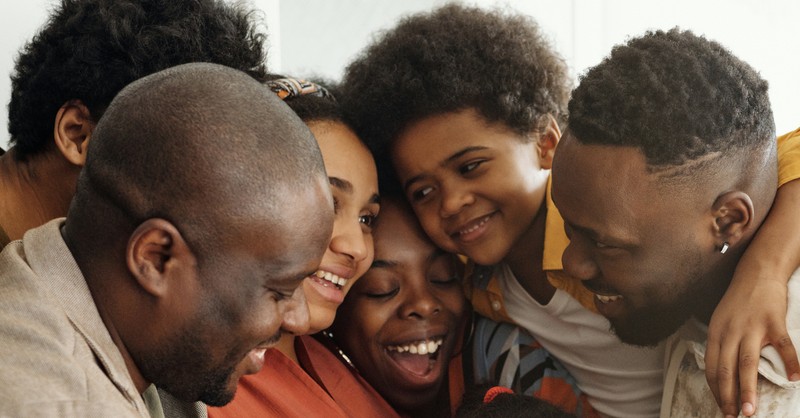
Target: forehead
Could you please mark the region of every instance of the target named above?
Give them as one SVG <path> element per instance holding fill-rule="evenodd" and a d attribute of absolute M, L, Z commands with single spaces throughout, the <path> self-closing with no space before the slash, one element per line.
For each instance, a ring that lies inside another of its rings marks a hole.
<path fill-rule="evenodd" d="M 467 109 L 461 111 L 432 116 L 413 123 L 398 136 L 391 149 L 393 158 L 400 171 L 422 171 L 431 170 L 442 164 L 456 153 L 470 146 L 495 147 L 506 145 L 506 141 L 497 141 L 511 139 L 520 140 L 515 133 L 506 128 L 501 124 L 494 124 L 487 122 L 475 109 Z"/>
<path fill-rule="evenodd" d="M 328 176 L 345 180 L 357 187 L 359 192 L 371 195 L 377 193 L 377 172 L 374 160 L 368 149 L 348 127 L 341 123 L 324 121 L 322 122 L 312 122 L 309 127 L 317 140 Z"/>
<path fill-rule="evenodd" d="M 407 256 L 419 255 L 425 257 L 435 248 L 421 229 L 412 213 L 393 199 L 383 201 L 379 219 L 373 232 L 376 258 L 391 259 L 397 259 Z"/>
<path fill-rule="evenodd" d="M 555 154 L 553 168 L 552 196 L 557 208 L 567 222 L 573 226 L 588 228 L 599 232 L 610 231 L 623 236 L 617 238 L 629 238 L 644 221 L 654 216 L 665 200 L 655 182 L 656 177 L 648 172 L 644 155 L 637 148 L 601 145 L 583 145 L 574 140 L 561 142 Z"/>

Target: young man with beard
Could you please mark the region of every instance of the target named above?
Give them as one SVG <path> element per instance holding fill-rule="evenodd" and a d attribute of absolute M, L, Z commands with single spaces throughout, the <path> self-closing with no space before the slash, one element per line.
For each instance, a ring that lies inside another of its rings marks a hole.
<path fill-rule="evenodd" d="M 0 416 L 141 416 L 163 416 L 153 384 L 181 401 L 223 405 L 232 400 L 239 376 L 261 369 L 266 349 L 278 341 L 282 332 L 304 333 L 308 326 L 308 312 L 302 290 L 295 291 L 302 281 L 317 269 L 332 231 L 333 203 L 319 148 L 305 124 L 269 90 L 245 73 L 216 64 L 187 64 L 147 76 L 125 88 L 111 103 L 98 125 L 66 219 L 60 218 L 27 232 L 21 240 L 10 243 L 0 255 L 0 408 Z"/>
<path fill-rule="evenodd" d="M 620 340 L 637 345 L 652 345 L 670 337 L 661 416 L 721 416 L 704 374 L 707 326 L 713 312 L 731 282 L 736 265 L 772 206 L 778 181 L 773 119 L 767 92 L 767 83 L 749 66 L 720 45 L 688 32 L 676 30 L 652 32 L 614 48 L 610 56 L 583 76 L 570 101 L 568 128 L 555 155 L 553 166 L 553 199 L 563 217 L 570 243 L 563 255 L 564 269 L 597 295 L 597 310 L 608 318 Z M 795 376 L 787 377 L 777 350 L 769 345 L 760 352 L 758 392 L 760 416 L 797 416 L 800 406 L 800 384 Z M 793 343 L 800 343 L 800 272 L 790 279 L 787 324 Z"/>

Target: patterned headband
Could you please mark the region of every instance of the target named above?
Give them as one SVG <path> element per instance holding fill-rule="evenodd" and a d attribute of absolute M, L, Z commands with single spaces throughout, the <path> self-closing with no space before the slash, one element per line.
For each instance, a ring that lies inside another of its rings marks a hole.
<path fill-rule="evenodd" d="M 315 83 L 301 79 L 289 78 L 282 78 L 273 80 L 266 82 L 267 87 L 278 95 L 278 97 L 284 100 L 305 95 L 310 95 L 329 99 L 335 101 L 334 96 L 325 88 Z"/>

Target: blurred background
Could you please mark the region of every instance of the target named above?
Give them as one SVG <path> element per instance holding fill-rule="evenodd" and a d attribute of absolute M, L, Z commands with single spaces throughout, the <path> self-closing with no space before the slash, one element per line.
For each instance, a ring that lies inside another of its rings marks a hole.
<path fill-rule="evenodd" d="M 490 8 L 505 8 L 530 15 L 537 21 L 567 62 L 576 81 L 580 74 L 606 56 L 613 46 L 650 29 L 667 29 L 678 26 L 718 41 L 754 67 L 770 84 L 770 93 L 778 135 L 800 127 L 800 115 L 794 102 L 800 99 L 800 39 L 796 22 L 800 12 L 800 1 L 792 0 L 531 0 L 464 0 L 459 3 Z M 429 10 L 447 2 L 438 0 L 239 0 L 246 6 L 259 10 L 259 19 L 268 35 L 268 65 L 271 72 L 299 76 L 339 80 L 346 66 L 370 41 L 379 31 L 389 29 L 402 15 Z M 7 106 L 10 95 L 10 76 L 17 52 L 45 21 L 48 11 L 57 0 L 0 0 L 0 128 L 0 147 L 7 149 Z"/>

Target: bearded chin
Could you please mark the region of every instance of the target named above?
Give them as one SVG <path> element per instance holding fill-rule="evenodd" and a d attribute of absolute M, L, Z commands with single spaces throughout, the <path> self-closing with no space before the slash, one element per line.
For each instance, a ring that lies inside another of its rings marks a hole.
<path fill-rule="evenodd" d="M 692 311 L 683 303 L 677 303 L 667 306 L 651 308 L 642 308 L 633 310 L 623 318 L 611 320 L 611 329 L 622 342 L 633 345 L 651 347 L 666 339 L 675 332 L 687 321 L 692 317 Z"/>

